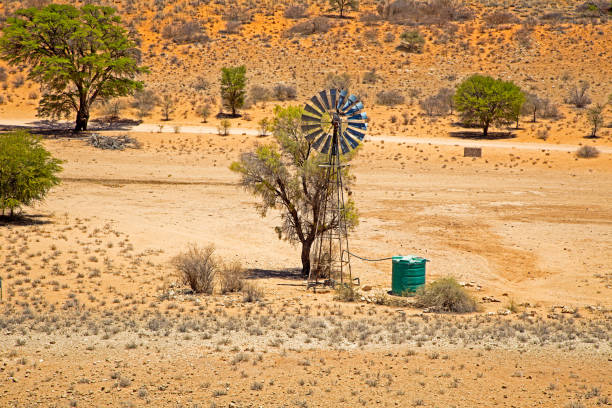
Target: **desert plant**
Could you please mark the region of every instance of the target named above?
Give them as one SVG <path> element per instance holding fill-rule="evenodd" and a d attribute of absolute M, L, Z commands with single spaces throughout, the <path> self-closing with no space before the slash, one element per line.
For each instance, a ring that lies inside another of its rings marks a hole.
<path fill-rule="evenodd" d="M 142 82 L 132 79 L 149 71 L 144 67 L 139 66 L 136 45 L 129 37 L 114 8 L 87 4 L 78 9 L 71 5 L 51 4 L 43 8 L 31 8 L 19 10 L 14 17 L 9 18 L 2 28 L 3 34 L 0 38 L 0 55 L 14 66 L 30 65 L 28 78 L 39 83 L 45 91 L 39 103 L 38 112 L 40 116 L 65 117 L 76 110 L 75 131 L 87 130 L 90 106 L 98 101 L 131 94 L 142 87 Z"/>
<path fill-rule="evenodd" d="M 423 51 L 425 40 L 419 31 L 413 30 L 408 30 L 403 32 L 400 36 L 400 47 L 405 50 L 412 53 L 420 53 Z"/>
<path fill-rule="evenodd" d="M 404 103 L 405 99 L 399 90 L 390 90 L 386 91 L 382 91 L 377 94 L 377 103 L 381 105 L 388 106 L 393 106 Z"/>
<path fill-rule="evenodd" d="M 590 138 L 597 138 L 597 133 L 599 129 L 604 123 L 603 111 L 605 106 L 601 104 L 596 104 L 595 106 L 587 110 L 586 113 L 587 120 L 591 127 L 592 128 Z"/>
<path fill-rule="evenodd" d="M 596 147 L 592 146 L 583 146 L 578 149 L 576 153 L 577 157 L 582 158 L 595 158 L 599 156 L 599 151 Z"/>
<path fill-rule="evenodd" d="M 227 20 L 226 23 L 225 29 L 223 31 L 224 33 L 231 34 L 239 34 L 242 28 L 242 22 L 234 20 Z"/>
<path fill-rule="evenodd" d="M 262 118 L 258 123 L 259 132 L 259 136 L 263 137 L 267 136 L 269 131 L 271 130 L 271 126 L 272 124 L 268 118 Z"/>
<path fill-rule="evenodd" d="M 231 110 L 233 116 L 237 116 L 237 109 L 241 108 L 244 104 L 246 92 L 247 79 L 246 78 L 246 67 L 244 66 L 232 67 L 226 67 L 222 68 L 221 83 L 221 96 L 223 101 L 224 107 Z"/>
<path fill-rule="evenodd" d="M 539 113 L 540 115 L 545 105 L 545 101 L 537 95 L 533 93 L 525 93 L 525 102 L 521 109 L 521 113 L 532 116 L 532 122 L 536 123 L 536 118 Z"/>
<path fill-rule="evenodd" d="M 264 86 L 258 85 L 252 85 L 249 91 L 249 99 L 254 105 L 261 101 L 268 101 L 271 97 L 271 93 L 270 89 Z"/>
<path fill-rule="evenodd" d="M 329 0 L 329 3 L 332 9 L 338 11 L 340 18 L 344 17 L 345 10 L 349 9 L 354 11 L 358 10 L 359 6 L 358 0 Z"/>
<path fill-rule="evenodd" d="M 153 90 L 148 89 L 144 89 L 135 92 L 132 99 L 131 106 L 136 109 L 138 117 L 142 118 L 150 115 L 155 108 L 159 102 L 159 98 L 158 97 Z"/>
<path fill-rule="evenodd" d="M 307 15 L 307 9 L 305 6 L 301 5 L 290 5 L 285 9 L 284 14 L 283 12 L 285 18 L 290 19 L 298 19 L 305 18 Z"/>
<path fill-rule="evenodd" d="M 205 105 L 199 106 L 197 109 L 197 113 L 202 119 L 202 123 L 206 123 L 209 116 L 210 116 L 211 110 L 210 105 L 206 104 Z"/>
<path fill-rule="evenodd" d="M 380 80 L 380 76 L 377 74 L 375 69 L 373 69 L 368 71 L 364 74 L 362 78 L 362 82 L 365 84 L 374 84 Z"/>
<path fill-rule="evenodd" d="M 295 24 L 286 32 L 290 35 L 310 35 L 318 33 L 325 33 L 329 31 L 331 27 L 331 24 L 328 18 L 322 16 L 318 16 L 306 21 Z"/>
<path fill-rule="evenodd" d="M 256 284 L 252 282 L 245 282 L 241 290 L 243 295 L 243 302 L 254 302 L 262 300 L 264 297 L 264 292 L 262 288 Z"/>
<path fill-rule="evenodd" d="M 273 94 L 274 98 L 280 101 L 291 100 L 296 99 L 297 95 L 297 91 L 295 85 L 290 85 L 279 83 L 274 86 L 273 90 Z"/>
<path fill-rule="evenodd" d="M 568 95 L 566 99 L 566 103 L 571 104 L 578 108 L 583 108 L 591 103 L 591 99 L 588 93 L 588 89 L 590 88 L 590 84 L 585 81 L 581 81 L 576 85 L 571 88 Z"/>
<path fill-rule="evenodd" d="M 191 244 L 186 251 L 176 256 L 172 259 L 172 263 L 178 271 L 183 283 L 188 285 L 195 293 L 201 293 L 212 294 L 214 287 L 214 279 L 218 269 L 218 263 L 214 256 L 214 246 L 210 245 L 204 248 L 201 248 L 194 244 Z"/>
<path fill-rule="evenodd" d="M 346 73 L 339 74 L 329 73 L 326 77 L 325 82 L 327 88 L 349 90 L 352 84 L 352 80 L 349 74 L 345 72 Z"/>
<path fill-rule="evenodd" d="M 229 130 L 231 126 L 231 122 L 227 119 L 222 119 L 224 120 L 221 120 L 217 128 L 218 134 L 221 136 L 225 136 L 229 135 Z"/>
<path fill-rule="evenodd" d="M 197 21 L 191 20 L 190 21 L 178 20 L 166 25 L 162 30 L 162 37 L 178 44 L 184 44 L 203 43 L 209 40 L 204 27 Z"/>
<path fill-rule="evenodd" d="M 170 120 L 170 116 L 173 112 L 174 114 L 175 105 L 175 101 L 173 97 L 169 94 L 164 94 L 161 101 L 161 108 L 164 122 L 165 121 L 169 121 Z"/>
<path fill-rule="evenodd" d="M 53 158 L 41 143 L 41 139 L 23 131 L 0 134 L 0 207 L 3 216 L 8 208 L 10 217 L 14 215 L 14 211 L 22 206 L 27 206 L 37 201 L 41 201 L 52 187 L 58 185 L 60 181 L 57 175 L 62 169 L 60 165 L 60 160 Z"/>
<path fill-rule="evenodd" d="M 354 287 L 350 284 L 341 284 L 336 287 L 335 290 L 336 293 L 333 299 L 345 302 L 354 302 L 359 300 L 360 296 Z"/>
<path fill-rule="evenodd" d="M 421 307 L 440 312 L 448 312 L 463 313 L 476 311 L 478 307 L 476 302 L 458 282 L 452 277 L 446 277 L 433 282 L 418 290 L 416 297 L 416 303 Z"/>
<path fill-rule="evenodd" d="M 238 292 L 242 290 L 245 284 L 245 271 L 239 261 L 236 261 L 223 266 L 219 272 L 219 277 L 220 289 L 222 294 L 233 292 Z"/>
<path fill-rule="evenodd" d="M 508 24 L 514 24 L 519 23 L 519 19 L 512 13 L 504 10 L 497 10 L 483 16 L 483 19 L 486 24 L 492 27 L 494 26 Z"/>
<path fill-rule="evenodd" d="M 500 79 L 494 79 L 488 76 L 478 75 L 472 75 L 461 83 L 458 87 L 455 96 L 455 101 L 457 108 L 463 115 L 463 119 L 466 124 L 474 124 L 483 128 L 483 136 L 487 137 L 490 124 L 505 124 L 516 120 L 522 106 L 525 100 L 525 97 L 520 88 L 510 81 L 504 81 Z"/>
<path fill-rule="evenodd" d="M 290 106 L 286 108 L 276 107 L 273 125 L 276 143 L 256 147 L 255 151 L 243 153 L 239 161 L 232 163 L 230 168 L 241 175 L 241 183 L 244 188 L 261 198 L 261 203 L 257 207 L 263 217 L 269 209 L 280 209 L 281 225 L 275 228 L 279 238 L 284 238 L 292 243 L 301 243 L 302 274 L 307 277 L 311 269 L 310 257 L 311 247 L 317 237 L 338 226 L 338 218 L 335 213 L 328 223 L 317 227 L 323 204 L 327 202 L 331 206 L 331 191 L 327 188 L 325 169 L 319 166 L 325 159 L 323 155 L 314 154 L 311 142 L 307 140 L 301 126 L 302 108 L 294 106 Z M 353 201 L 349 199 L 346 205 L 346 228 L 351 229 L 357 224 L 357 215 Z M 343 179 L 348 189 L 351 179 L 348 165 L 343 171 Z M 351 160 L 352 155 L 346 155 L 345 161 Z"/>

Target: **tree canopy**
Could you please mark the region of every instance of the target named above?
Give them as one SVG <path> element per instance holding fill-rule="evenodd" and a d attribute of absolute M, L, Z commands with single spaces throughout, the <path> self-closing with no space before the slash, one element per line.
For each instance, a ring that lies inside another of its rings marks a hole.
<path fill-rule="evenodd" d="M 354 11 L 359 9 L 359 4 L 358 0 L 329 0 L 330 5 L 332 9 L 338 11 L 341 18 L 344 17 L 344 13 L 346 9 L 350 9 Z"/>
<path fill-rule="evenodd" d="M 236 116 L 237 110 L 243 106 L 245 101 L 247 80 L 246 77 L 246 66 L 239 66 L 237 67 L 226 67 L 222 68 L 221 83 L 221 94 L 224 106 L 226 108 L 232 110 L 232 116 Z"/>
<path fill-rule="evenodd" d="M 28 78 L 40 84 L 43 90 L 38 109 L 39 116 L 56 118 L 67 117 L 73 112 L 77 112 L 75 131 L 86 130 L 89 118 L 89 109 L 94 102 L 131 94 L 135 90 L 142 88 L 142 82 L 134 80 L 139 74 L 148 72 L 146 68 L 139 65 L 140 54 L 134 41 L 130 39 L 126 31 L 121 25 L 121 20 L 114 8 L 91 5 L 85 5 L 78 9 L 70 5 L 60 4 L 51 4 L 43 8 L 30 8 L 18 10 L 15 16 L 8 19 L 2 29 L 3 35 L 0 39 L 0 55 L 13 66 L 30 65 Z"/>
<path fill-rule="evenodd" d="M 23 131 L 0 134 L 0 207 L 3 216 L 7 208 L 12 216 L 15 210 L 25 205 L 30 205 L 34 202 L 42 200 L 48 191 L 60 182 L 56 174 L 62 170 L 59 160 L 52 157 L 50 153 L 40 144 L 40 138 Z"/>
<path fill-rule="evenodd" d="M 512 82 L 481 75 L 472 75 L 459 85 L 455 94 L 456 109 L 462 113 L 464 122 L 468 124 L 475 124 L 483 128 L 483 136 L 487 137 L 490 125 L 508 124 L 517 119 L 525 99 L 523 92 Z"/>
<path fill-rule="evenodd" d="M 230 168 L 241 175 L 241 184 L 248 191 L 261 198 L 261 202 L 256 206 L 263 217 L 269 209 L 280 209 L 281 225 L 275 229 L 279 237 L 294 244 L 301 243 L 302 247 L 301 254 L 302 272 L 305 277 L 310 273 L 310 253 L 312 245 L 316 238 L 325 232 L 338 226 L 338 220 L 335 215 L 325 223 L 317 224 L 322 216 L 323 205 L 327 199 L 330 209 L 333 191 L 328 186 L 325 168 L 318 166 L 326 161 L 327 157 L 316 152 L 301 130 L 301 122 L 302 108 L 293 106 L 284 108 L 276 107 L 273 128 L 276 143 L 257 147 L 255 151 L 243 153 L 239 161 L 232 163 Z M 345 207 L 345 215 L 348 230 L 355 227 L 359 221 L 353 200 L 349 199 Z M 347 165 L 344 169 L 343 179 L 347 189 L 352 181 Z M 345 155 L 343 161 L 350 160 L 354 152 Z"/>

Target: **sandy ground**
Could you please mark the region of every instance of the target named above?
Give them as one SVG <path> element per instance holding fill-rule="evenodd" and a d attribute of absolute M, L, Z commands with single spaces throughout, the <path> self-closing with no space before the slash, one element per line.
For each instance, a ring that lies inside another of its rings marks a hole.
<path fill-rule="evenodd" d="M 611 369 L 612 247 L 612 156 L 605 153 L 594 159 L 576 159 L 572 152 L 485 148 L 482 159 L 462 158 L 463 147 L 371 141 L 365 144 L 352 165 L 356 180 L 353 192 L 360 214 L 360 224 L 351 237 L 351 250 L 365 257 L 415 254 L 428 258 L 428 281 L 450 274 L 467 283 L 483 310 L 465 317 L 423 314 L 420 309 L 338 302 L 332 293 L 307 293 L 295 269 L 299 267 L 298 249 L 275 237 L 276 213 L 261 219 L 253 206 L 257 200 L 237 186 L 238 177 L 227 168 L 242 152 L 272 139 L 243 135 L 218 135 L 134 133 L 143 144 L 142 150 L 98 151 L 79 139 L 46 140 L 45 145 L 64 162 L 63 182 L 42 205 L 28 210 L 32 223 L 1 226 L 0 241 L 4 295 L 0 318 L 0 405 L 7 406 L 311 406 L 546 406 L 606 406 L 612 397 Z M 217 254 L 226 261 L 239 260 L 250 271 L 249 280 L 263 287 L 265 299 L 257 304 L 243 303 L 239 295 L 196 296 L 185 292 L 168 260 L 192 243 L 216 245 Z M 353 260 L 353 272 L 377 294 L 390 288 L 390 262 L 369 263 Z M 501 314 L 513 301 L 518 311 L 508 316 Z"/>

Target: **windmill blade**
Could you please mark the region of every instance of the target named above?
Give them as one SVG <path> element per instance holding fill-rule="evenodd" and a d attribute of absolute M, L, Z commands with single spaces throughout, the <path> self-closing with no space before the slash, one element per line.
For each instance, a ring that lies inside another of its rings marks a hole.
<path fill-rule="evenodd" d="M 305 135 L 306 140 L 310 142 L 321 135 L 322 135 L 325 133 L 319 126 L 319 129 L 312 131 L 309 133 Z"/>
<path fill-rule="evenodd" d="M 316 129 L 320 129 L 322 127 L 318 124 L 302 124 L 301 127 L 302 131 L 306 132 L 304 133 L 309 133 L 314 130 Z"/>
<path fill-rule="evenodd" d="M 348 115 L 352 115 L 357 112 L 364 108 L 363 102 L 359 101 L 349 110 L 344 114 Z"/>
<path fill-rule="evenodd" d="M 356 122 L 349 122 L 346 124 L 350 127 L 359 128 L 357 129 L 367 130 L 367 125 L 366 123 Z"/>
<path fill-rule="evenodd" d="M 302 122 L 319 122 L 321 121 L 321 117 L 316 117 L 303 113 L 301 119 Z"/>
<path fill-rule="evenodd" d="M 330 89 L 331 105 L 332 109 L 336 110 L 336 100 L 337 90 L 335 89 Z"/>
<path fill-rule="evenodd" d="M 326 111 L 328 111 L 330 110 L 330 106 L 327 95 L 327 91 L 325 90 L 324 90 L 320 92 L 319 95 L 325 107 Z"/>
<path fill-rule="evenodd" d="M 349 147 L 346 142 L 344 138 L 341 138 L 340 141 L 340 143 L 342 154 L 345 154 L 349 152 L 350 151 Z"/>
<path fill-rule="evenodd" d="M 353 115 L 347 118 L 348 121 L 357 120 L 367 120 L 367 114 L 364 112 Z"/>
<path fill-rule="evenodd" d="M 318 108 L 321 113 L 321 114 L 325 112 L 325 110 L 321 103 L 317 97 L 318 96 L 314 96 L 309 100 Z"/>
<path fill-rule="evenodd" d="M 356 102 L 357 98 L 355 95 L 350 95 L 349 97 L 342 108 L 341 109 L 342 112 L 346 111 L 352 104 Z"/>
<path fill-rule="evenodd" d="M 343 137 L 348 143 L 351 147 L 353 149 L 355 149 L 359 144 L 359 142 L 351 137 L 347 132 L 346 130 L 343 134 Z"/>
<path fill-rule="evenodd" d="M 340 110 L 340 108 L 344 103 L 347 92 L 346 90 L 341 90 L 338 101 L 336 107 L 337 110 Z"/>
<path fill-rule="evenodd" d="M 331 145 L 332 138 L 331 136 L 326 139 L 325 143 L 321 149 L 321 153 L 326 154 L 329 152 L 330 145 Z"/>
<path fill-rule="evenodd" d="M 346 131 L 349 134 L 357 138 L 358 140 L 363 141 L 365 134 L 356 130 L 350 129 L 352 128 L 347 128 Z"/>
<path fill-rule="evenodd" d="M 312 146 L 315 150 L 319 150 L 319 149 L 321 145 L 325 140 L 329 139 L 329 135 L 325 134 L 320 135 L 322 136 L 317 136 L 318 138 L 312 145 Z M 322 130 L 321 133 L 323 133 Z"/>
<path fill-rule="evenodd" d="M 314 116 L 320 119 L 322 117 L 322 113 L 318 111 L 308 104 L 306 104 L 304 110 L 309 113 L 310 113 Z"/>

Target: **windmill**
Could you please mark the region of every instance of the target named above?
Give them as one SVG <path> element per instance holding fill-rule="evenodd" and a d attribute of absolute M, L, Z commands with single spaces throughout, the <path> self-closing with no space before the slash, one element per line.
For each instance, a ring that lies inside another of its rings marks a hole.
<path fill-rule="evenodd" d="M 305 133 L 305 137 L 320 154 L 327 155 L 327 159 L 320 166 L 326 169 L 327 192 L 316 228 L 318 232 L 325 225 L 332 225 L 336 226 L 318 235 L 314 247 L 312 267 L 309 274 L 307 287 L 315 288 L 322 283 L 333 287 L 338 284 L 347 285 L 353 282 L 351 268 L 345 205 L 343 178 L 343 168 L 350 164 L 342 162 L 343 156 L 356 148 L 363 141 L 367 127 L 367 115 L 363 110 L 364 106 L 357 96 L 349 95 L 346 90 L 331 89 L 322 91 L 315 95 L 305 105 L 302 117 L 302 129 Z"/>

